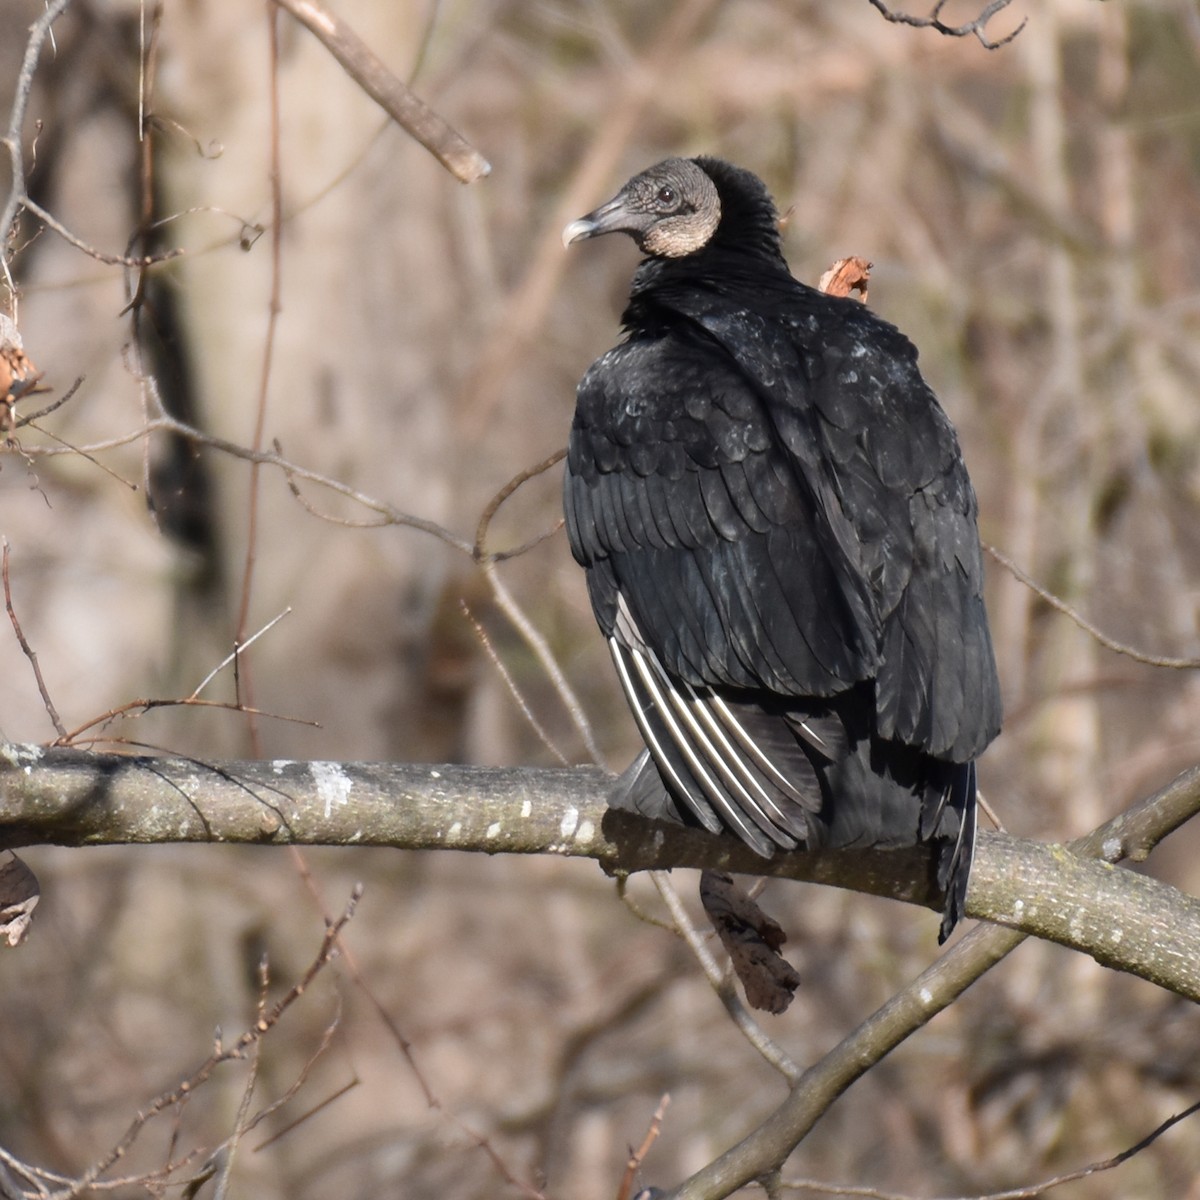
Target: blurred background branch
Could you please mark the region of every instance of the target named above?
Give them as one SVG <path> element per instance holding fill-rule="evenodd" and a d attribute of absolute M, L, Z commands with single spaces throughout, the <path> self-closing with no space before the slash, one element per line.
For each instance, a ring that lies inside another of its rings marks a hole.
<path fill-rule="evenodd" d="M 491 167 L 484 157 L 439 115 L 414 94 L 378 57 L 345 21 L 312 0 L 273 0 L 319 40 L 355 81 L 399 124 L 438 159 L 456 178 L 465 183 L 475 182 L 490 173 Z"/>
<path fill-rule="evenodd" d="M 927 16 L 916 16 L 890 6 L 882 0 L 867 0 L 889 22 L 917 28 L 929 28 L 947 37 L 960 37 L 975 36 L 986 50 L 995 50 L 1013 41 L 1026 26 L 1029 17 L 1023 17 L 1018 25 L 1008 33 L 998 39 L 991 38 L 987 31 L 988 24 L 997 14 L 1008 8 L 1013 0 L 989 0 L 975 18 L 955 25 L 943 21 L 941 16 L 949 0 L 936 0 Z"/>

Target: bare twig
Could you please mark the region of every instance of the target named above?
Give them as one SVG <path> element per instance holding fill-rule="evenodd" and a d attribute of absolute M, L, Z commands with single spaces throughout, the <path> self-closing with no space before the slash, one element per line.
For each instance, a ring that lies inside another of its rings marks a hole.
<path fill-rule="evenodd" d="M 249 1056 L 249 1066 L 230 1137 L 220 1149 L 220 1163 L 214 1186 L 214 1200 L 224 1200 L 228 1192 L 230 1176 L 237 1151 L 246 1128 L 254 1089 L 257 1082 L 261 1064 L 262 1038 L 253 1043 Z M 265 1025 L 270 974 L 268 958 L 264 953 L 259 962 L 259 988 L 255 1029 Z"/>
<path fill-rule="evenodd" d="M 292 612 L 292 608 L 288 606 L 243 642 L 239 643 L 234 650 L 220 663 L 212 669 L 209 673 L 190 695 L 189 699 L 195 700 L 213 678 L 247 649 L 259 638 Z"/>
<path fill-rule="evenodd" d="M 83 724 L 68 732 L 61 733 L 52 744 L 59 746 L 77 746 L 82 735 L 89 730 L 121 717 L 145 713 L 160 708 L 177 707 L 214 708 L 256 717 L 263 717 L 316 728 L 320 727 L 319 722 L 309 719 L 281 714 L 262 709 L 252 708 L 238 701 L 218 701 L 201 699 L 193 695 L 189 697 L 173 698 L 141 698 L 126 702 L 90 719 Z M 93 744 L 97 741 L 109 743 L 120 742 L 121 739 L 88 738 L 85 744 Z"/>
<path fill-rule="evenodd" d="M 280 135 L 279 22 L 277 12 L 268 6 L 267 13 L 269 60 L 269 177 L 271 199 L 270 242 L 270 293 L 267 324 L 262 352 L 254 429 L 251 444 L 252 451 L 259 452 L 264 442 L 267 407 L 281 305 L 282 241 L 283 215 Z M 240 646 L 246 639 L 258 551 L 258 530 L 261 463 L 252 460 L 248 490 L 246 545 L 234 642 Z M 237 678 L 245 681 L 248 709 L 253 707 L 253 674 L 247 672 Z M 256 719 L 251 714 L 247 723 L 252 744 L 257 748 L 259 735 Z"/>
<path fill-rule="evenodd" d="M 476 1147 L 484 1153 L 503 1180 L 528 1200 L 548 1200 L 543 1191 L 518 1178 L 492 1144 L 488 1137 L 477 1132 L 453 1114 L 448 1114 L 451 1120 L 458 1128 Z"/>
<path fill-rule="evenodd" d="M 126 479 L 102 463 L 92 454 L 78 447 L 49 430 L 43 428 L 31 418 L 18 422 L 18 424 L 27 424 L 33 429 L 90 462 L 113 480 L 129 490 L 135 492 L 139 491 L 139 485 L 131 480 Z M 58 407 L 57 403 L 50 408 Z"/>
<path fill-rule="evenodd" d="M 1004 832 L 1006 827 L 993 807 L 981 791 L 977 793 L 977 801 L 980 809 L 995 829 Z"/>
<path fill-rule="evenodd" d="M 518 1179 L 486 1137 L 472 1129 L 439 1099 L 417 1062 L 412 1044 L 383 1004 L 374 993 L 358 965 L 356 958 L 349 946 L 339 940 L 338 944 L 343 962 L 353 981 L 371 1005 L 396 1044 L 418 1085 L 429 1108 L 441 1113 L 445 1119 L 485 1152 L 502 1178 L 530 1200 L 546 1200 L 542 1193 Z M 293 846 L 294 859 L 301 877 L 319 910 L 325 912 L 325 903 L 305 857 Z M 330 1098 L 336 1099 L 340 1092 Z"/>
<path fill-rule="evenodd" d="M 617 1196 L 617 1200 L 628 1200 L 632 1194 L 637 1172 L 653 1144 L 659 1135 L 666 1110 L 670 1102 L 670 1093 L 664 1093 L 653 1115 L 644 1138 L 639 1147 L 630 1154 Z"/>
<path fill-rule="evenodd" d="M 317 38 L 361 88 L 377 102 L 390 116 L 427 149 L 462 183 L 474 182 L 490 173 L 490 164 L 438 114 L 417 97 L 372 51 L 345 22 L 312 0 L 274 0 Z"/>
<path fill-rule="evenodd" d="M 998 40 L 991 40 L 986 33 L 986 26 L 995 15 L 1009 6 L 1013 0 L 990 0 L 975 19 L 956 26 L 947 24 L 939 18 L 948 0 L 937 0 L 928 16 L 921 17 L 890 9 L 883 0 L 867 0 L 888 22 L 921 28 L 931 28 L 946 36 L 957 37 L 975 36 L 984 48 L 991 50 L 997 49 L 1013 41 L 1025 27 L 1028 17 L 1023 18 L 1018 26 L 1008 34 Z"/>
<path fill-rule="evenodd" d="M 52 0 L 31 28 L 16 86 L 7 130 L 3 142 L 9 153 L 11 176 L 10 190 L 0 214 L 0 259 L 10 291 L 16 292 L 8 265 L 9 238 L 21 207 L 27 203 L 22 135 L 26 111 L 36 68 L 42 49 L 54 23 L 69 7 L 71 0 Z"/>
<path fill-rule="evenodd" d="M 581 736 L 594 763 L 603 765 L 604 757 L 576 692 L 569 682 L 547 641 L 518 603 L 500 577 L 494 560 L 485 559 L 480 566 L 491 589 L 496 604 L 508 618 L 542 665 Z"/>
<path fill-rule="evenodd" d="M 379 513 L 384 519 L 376 524 L 405 526 L 430 534 L 453 549 L 470 557 L 474 556 L 473 542 L 432 521 L 408 513 L 383 500 L 373 497 L 331 477 L 291 461 L 278 452 L 256 450 L 233 441 L 209 434 L 160 410 L 136 430 L 100 442 L 76 445 L 22 447 L 22 454 L 31 459 L 72 454 L 93 455 L 125 446 L 162 432 L 175 434 L 199 446 L 207 447 L 244 461 L 279 468 L 289 478 L 302 479 L 343 496 L 364 508 Z M 321 514 L 302 499 L 307 509 L 319 518 L 337 522 L 337 518 Z"/>
<path fill-rule="evenodd" d="M 541 1193 L 519 1179 L 486 1137 L 470 1127 L 454 1112 L 443 1104 L 417 1063 L 413 1045 L 371 988 L 350 948 L 343 942 L 338 942 L 342 959 L 351 978 L 374 1009 L 381 1022 L 388 1031 L 413 1075 L 429 1108 L 442 1114 L 445 1119 L 486 1154 L 500 1176 L 530 1200 L 546 1200 Z M 295 849 L 295 859 L 305 884 L 318 907 L 324 912 L 325 905 L 316 882 L 303 855 Z"/>
<path fill-rule="evenodd" d="M 1150 654 L 1118 641 L 1105 633 L 1085 618 L 1071 605 L 1039 584 L 1010 558 L 994 546 L 984 543 L 984 549 L 1020 582 L 1053 608 L 1067 617 L 1102 646 L 1116 653 L 1130 658 L 1134 661 L 1161 668 L 1188 670 L 1200 668 L 1200 658 L 1180 658 Z"/>
<path fill-rule="evenodd" d="M 497 563 L 525 552 L 549 535 L 541 535 L 512 550 L 495 554 L 488 549 L 487 541 L 491 523 L 502 505 L 525 483 L 550 469 L 565 457 L 565 448 L 555 452 L 537 464 L 520 472 L 501 488 L 484 509 L 477 524 L 473 556 L 482 569 L 497 605 L 510 621 L 538 659 L 572 719 L 595 763 L 603 764 L 603 757 L 581 703 L 566 677 L 546 640 L 517 602 L 496 571 Z M 493 657 L 518 702 L 543 741 L 562 762 L 567 760 L 553 744 L 517 691 L 507 672 L 494 656 Z M 491 649 L 480 627 L 476 623 L 476 629 L 490 654 Z"/>
<path fill-rule="evenodd" d="M 566 456 L 567 451 L 565 447 L 558 450 L 537 464 L 521 471 L 500 489 L 484 508 L 477 524 L 474 549 L 474 555 L 478 561 L 486 558 L 498 561 L 517 556 L 542 540 L 548 535 L 542 534 L 514 550 L 493 553 L 487 546 L 487 537 L 491 523 L 502 505 L 525 483 L 549 470 Z M 554 531 L 561 527 L 561 520 L 555 527 Z"/>
<path fill-rule="evenodd" d="M 359 1085 L 361 1081 L 355 1076 L 322 1100 L 318 1102 L 298 1117 L 254 1147 L 256 1153 L 268 1147 L 289 1134 L 301 1125 L 323 1112 Z M 276 1109 L 280 1103 L 288 1101 L 306 1080 L 309 1072 L 330 1043 L 336 1024 L 331 1024 L 326 1031 L 326 1035 L 317 1051 L 305 1065 L 301 1075 L 281 1100 L 270 1105 L 260 1114 L 256 1114 L 255 1123 L 260 1119 Z"/>
<path fill-rule="evenodd" d="M 1120 1166 L 1147 1148 L 1177 1124 L 1200 1111 L 1200 1100 L 1183 1110 L 1166 1119 L 1138 1142 L 1110 1158 L 1094 1162 L 1084 1167 L 1023 1187 L 979 1194 L 969 1197 L 944 1198 L 944 1200 L 1036 1200 L 1049 1190 Z M 814 1180 L 801 1180 L 783 1181 L 782 1186 L 788 1190 L 858 1198 L 865 1200 L 919 1200 L 914 1196 L 862 1186 L 826 1183 Z"/>
<path fill-rule="evenodd" d="M 262 1001 L 256 1021 L 230 1045 L 224 1045 L 219 1039 L 208 1059 L 188 1077 L 171 1090 L 163 1093 L 137 1114 L 119 1140 L 97 1161 L 65 1190 L 51 1195 L 51 1200 L 63 1200 L 85 1194 L 119 1161 L 124 1158 L 147 1124 L 161 1113 L 178 1108 L 225 1062 L 245 1060 L 299 998 L 334 956 L 339 936 L 353 916 L 362 892 L 362 885 L 356 885 L 346 906 L 339 917 L 326 928 L 319 951 L 301 978 L 269 1009 Z"/>
<path fill-rule="evenodd" d="M 442 1105 L 417 1062 L 412 1044 L 372 990 L 358 965 L 356 957 L 349 946 L 343 943 L 339 947 L 343 964 L 355 984 L 367 999 L 396 1044 L 419 1087 L 427 1106 L 434 1110 L 442 1109 Z M 306 857 L 298 848 L 293 847 L 293 862 L 301 879 L 319 911 L 328 923 L 328 909 L 317 881 L 313 876 Z"/>
<path fill-rule="evenodd" d="M 39 428 L 33 423 L 52 413 L 66 404 L 73 398 L 82 384 L 84 377 L 80 375 L 60 397 L 36 412 L 16 419 L 14 427 L 18 429 L 26 425 L 32 425 L 35 429 Z M 61 439 L 55 439 L 65 446 L 70 445 Z M 44 390 L 39 388 L 39 393 Z M 71 449 L 76 449 L 72 445 Z M 43 389 L 47 391 L 52 389 Z"/>
<path fill-rule="evenodd" d="M 668 1194 L 671 1200 L 709 1200 L 731 1194 L 737 1187 L 779 1167 L 835 1099 L 871 1067 L 953 1001 L 980 976 L 1020 945 L 1023 935 L 982 925 L 970 932 L 821 1059 L 802 1073 L 785 1102 L 749 1135 Z"/>
<path fill-rule="evenodd" d="M 41 672 L 36 652 L 32 648 L 25 637 L 13 604 L 10 585 L 9 564 L 10 548 L 7 538 L 0 538 L 0 547 L 2 547 L 2 576 L 5 606 L 21 649 L 31 664 L 35 679 L 45 710 L 60 738 L 66 738 L 66 731 L 50 696 Z"/>
<path fill-rule="evenodd" d="M 640 904 L 629 891 L 630 876 L 626 873 L 619 873 L 617 877 L 617 893 L 620 900 L 638 920 L 650 926 L 660 929 L 682 939 L 682 933 L 677 924 L 670 920 L 665 920 L 656 916 Z"/>
<path fill-rule="evenodd" d="M 558 450 L 532 467 L 528 467 L 515 475 L 487 502 L 479 516 L 479 522 L 475 527 L 475 558 L 501 558 L 500 554 L 494 553 L 487 548 L 487 534 L 496 515 L 500 508 L 521 486 L 545 473 L 566 457 L 566 446 L 562 450 Z M 502 557 L 515 558 L 515 552 L 508 551 Z"/>
<path fill-rule="evenodd" d="M 462 601 L 460 606 L 464 616 L 471 625 L 486 654 L 499 674 L 522 713 L 546 749 L 564 765 L 568 764 L 568 759 L 554 742 L 547 731 L 536 716 L 512 675 L 497 652 L 481 622 L 474 616 L 466 602 Z"/>
<path fill-rule="evenodd" d="M 73 232 L 48 211 L 27 196 L 21 200 L 21 206 L 33 215 L 67 242 L 90 257 L 106 265 L 121 266 L 136 269 L 141 269 L 183 256 L 186 252 L 181 248 L 175 248 L 151 255 L 134 256 L 110 253 L 99 250 Z"/>

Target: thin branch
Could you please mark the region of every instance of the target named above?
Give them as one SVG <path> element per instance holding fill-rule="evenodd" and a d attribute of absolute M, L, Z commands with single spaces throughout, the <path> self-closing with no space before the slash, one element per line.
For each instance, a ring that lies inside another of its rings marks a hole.
<path fill-rule="evenodd" d="M 1009 6 L 1012 0 L 990 0 L 975 19 L 956 26 L 947 24 L 939 18 L 948 0 L 937 0 L 928 16 L 920 17 L 890 9 L 883 0 L 867 0 L 888 22 L 920 28 L 931 28 L 945 36 L 959 38 L 974 35 L 985 49 L 995 50 L 1013 41 L 1025 27 L 1028 18 L 1024 17 L 1016 28 L 999 40 L 991 41 L 986 32 L 986 27 L 995 15 Z"/>
<path fill-rule="evenodd" d="M 255 1154 L 268 1147 L 288 1135 L 301 1125 L 323 1112 L 351 1091 L 360 1085 L 360 1079 L 356 1076 L 318 1102 L 298 1117 L 254 1147 Z M 336 1024 L 329 1027 L 318 1050 L 305 1065 L 302 1074 L 284 1096 L 255 1117 L 255 1123 L 275 1110 L 282 1103 L 290 1100 L 306 1080 L 309 1072 L 330 1043 Z"/>
<path fill-rule="evenodd" d="M 970 932 L 803 1074 L 782 1105 L 749 1135 L 667 1195 L 668 1200 L 715 1200 L 779 1167 L 839 1095 L 904 1040 L 959 997 L 972 983 L 1024 941 L 1022 934 L 983 925 Z"/>
<path fill-rule="evenodd" d="M 264 709 L 252 708 L 238 701 L 221 701 L 201 699 L 194 695 L 189 697 L 173 698 L 141 698 L 129 701 L 92 718 L 70 731 L 62 732 L 52 744 L 56 746 L 79 746 L 82 735 L 89 730 L 119 718 L 136 714 L 143 715 L 158 708 L 179 707 L 198 707 L 222 709 L 244 715 L 259 716 L 320 729 L 320 723 L 310 719 L 275 713 Z M 98 741 L 112 744 L 123 739 L 92 738 L 85 741 L 90 745 Z"/>
<path fill-rule="evenodd" d="M 477 524 L 472 555 L 481 568 L 497 605 L 513 625 L 539 661 L 572 719 L 594 763 L 603 764 L 603 757 L 583 707 L 545 638 L 520 606 L 498 574 L 495 564 L 525 551 L 543 539 L 538 537 L 518 548 L 504 553 L 494 553 L 488 550 L 487 541 L 491 523 L 502 505 L 525 483 L 550 469 L 565 457 L 565 448 L 555 452 L 537 464 L 520 472 L 501 488 L 484 509 Z M 551 750 L 564 762 L 563 756 L 550 742 L 518 695 L 518 701 Z"/>
<path fill-rule="evenodd" d="M 268 27 L 269 166 L 268 177 L 271 197 L 269 295 L 267 321 L 261 358 L 251 451 L 260 452 L 264 442 L 268 400 L 281 309 L 283 230 L 279 57 L 279 19 L 277 11 L 268 2 L 265 13 Z M 251 463 L 248 490 L 245 548 L 234 644 L 240 646 L 246 639 L 258 552 L 258 533 L 261 486 L 261 462 Z M 238 700 L 242 699 L 240 685 L 244 678 L 248 710 L 253 707 L 253 673 L 248 670 L 243 674 L 235 674 L 239 681 Z M 257 722 L 251 714 L 247 727 L 256 754 L 260 735 Z"/>
<path fill-rule="evenodd" d="M 106 1172 L 126 1155 L 148 1123 L 164 1111 L 179 1108 L 223 1063 L 243 1060 L 279 1022 L 288 1009 L 298 1000 L 333 957 L 341 932 L 352 918 L 362 894 L 362 885 L 356 885 L 341 915 L 325 929 L 320 948 L 302 977 L 270 1008 L 261 1005 L 257 1020 L 230 1045 L 223 1045 L 219 1038 L 212 1054 L 193 1073 L 174 1088 L 161 1094 L 146 1108 L 138 1112 L 119 1140 L 80 1177 L 63 1191 L 53 1195 L 51 1200 L 70 1200 L 88 1192 Z"/>
<path fill-rule="evenodd" d="M 345 528 L 358 529 L 375 529 L 385 527 L 393 523 L 385 516 L 368 519 L 355 519 L 338 516 L 321 510 L 305 496 L 295 478 L 295 473 L 288 468 L 284 468 L 285 479 L 290 492 L 306 512 L 319 520 Z M 282 456 L 282 446 L 279 438 L 274 438 L 272 444 L 276 455 Z"/>
<path fill-rule="evenodd" d="M 416 1061 L 413 1045 L 371 988 L 358 965 L 357 958 L 345 941 L 338 941 L 341 960 L 352 980 L 367 999 L 400 1051 L 420 1089 L 426 1105 L 432 1110 L 442 1109 L 442 1104 Z M 293 861 L 300 877 L 319 912 L 329 922 L 328 909 L 318 884 L 311 871 L 307 859 L 299 850 L 293 848 Z"/>
<path fill-rule="evenodd" d="M 216 675 L 243 653 L 260 637 L 271 629 L 280 621 L 292 612 L 292 608 L 289 605 L 243 642 L 239 643 L 234 650 L 220 663 L 212 669 L 209 673 L 188 698 L 194 701 Z"/>
<path fill-rule="evenodd" d="M 249 1066 L 233 1125 L 232 1134 L 220 1149 L 220 1164 L 214 1186 L 214 1200 L 225 1200 L 228 1191 L 231 1172 L 242 1137 L 247 1128 L 247 1120 L 261 1065 L 262 1038 L 253 1043 L 249 1057 Z M 259 988 L 255 1029 L 263 1027 L 266 1021 L 267 1001 L 270 977 L 268 958 L 264 953 L 259 962 Z"/>
<path fill-rule="evenodd" d="M 546 472 L 567 456 L 567 451 L 564 446 L 537 464 L 523 470 L 507 482 L 486 505 L 477 524 L 474 548 L 474 555 L 479 560 L 486 558 L 498 561 L 505 558 L 515 557 L 524 550 L 542 540 L 547 535 L 542 535 L 514 551 L 492 552 L 486 544 L 491 523 L 502 506 L 522 485 Z M 555 530 L 561 525 L 556 525 Z"/>
<path fill-rule="evenodd" d="M 461 182 L 470 183 L 490 174 L 490 164 L 452 127 L 413 93 L 374 53 L 345 22 L 312 0 L 272 0 L 309 30 L 326 48 L 356 83 L 414 138 L 429 151 Z"/>
<path fill-rule="evenodd" d="M 42 49 L 54 23 L 69 7 L 71 0 L 52 0 L 31 28 L 15 90 L 8 126 L 3 142 L 9 153 L 11 172 L 10 190 L 0 214 L 0 258 L 11 291 L 16 291 L 8 267 L 8 247 L 9 239 L 21 207 L 28 202 L 24 164 L 22 135 L 27 107 L 36 68 Z"/>
<path fill-rule="evenodd" d="M 499 674 L 526 720 L 547 750 L 564 766 L 568 765 L 568 760 L 536 716 L 516 681 L 496 650 L 482 624 L 474 615 L 465 601 L 460 601 L 461 610 L 465 618 L 471 625 L 488 658 Z"/>
<path fill-rule="evenodd" d="M 508 618 L 539 661 L 576 726 L 594 763 L 603 764 L 604 758 L 578 695 L 571 686 L 543 634 L 529 618 L 500 578 L 494 560 L 486 559 L 480 565 L 491 590 L 496 604 Z"/>
<path fill-rule="evenodd" d="M 652 1146 L 659 1136 L 666 1110 L 670 1102 L 670 1093 L 664 1093 L 652 1117 L 645 1136 L 639 1147 L 630 1154 L 617 1196 L 617 1200 L 630 1200 L 638 1170 Z"/>
<path fill-rule="evenodd" d="M 20 429 L 26 425 L 30 425 L 57 410 L 72 400 L 84 381 L 84 376 L 78 376 L 68 389 L 54 401 L 34 413 L 15 419 L 14 429 Z M 33 394 L 43 394 L 53 389 L 37 388 Z M 69 444 L 60 439 L 56 439 L 64 446 Z"/>
<path fill-rule="evenodd" d="M 1200 669 L 1200 659 L 1168 657 L 1146 653 L 1119 641 L 1106 634 L 1065 601 L 1039 584 L 1010 558 L 994 546 L 984 543 L 984 549 L 1020 582 L 1053 608 L 1067 617 L 1103 647 L 1141 663 L 1157 667 L 1181 670 Z"/>
<path fill-rule="evenodd" d="M 32 418 L 27 418 L 17 422 L 18 426 L 29 424 L 31 428 L 52 440 L 91 463 L 108 476 L 123 487 L 135 493 L 140 490 L 139 484 L 125 478 L 98 460 L 93 454 L 89 453 L 49 430 L 45 429 Z M 52 409 L 59 406 L 56 404 L 49 407 Z"/>
<path fill-rule="evenodd" d="M 1177 1124 L 1200 1111 L 1200 1100 L 1183 1110 L 1166 1119 L 1147 1135 L 1134 1144 L 1114 1156 L 1027 1186 L 995 1192 L 982 1193 L 969 1197 L 944 1198 L 944 1200 L 1036 1200 L 1049 1190 L 1120 1166 L 1147 1148 Z M 865 1200 L 922 1200 L 914 1196 L 862 1186 L 825 1183 L 813 1180 L 783 1181 L 782 1186 L 787 1190 L 813 1192 L 829 1195 L 861 1198 Z"/>
<path fill-rule="evenodd" d="M 113 254 L 99 250 L 74 233 L 48 211 L 27 196 L 21 200 L 21 206 L 74 247 L 95 260 L 107 265 L 120 266 L 136 269 L 142 269 L 183 256 L 186 252 L 180 247 L 150 255 L 136 256 Z"/>
<path fill-rule="evenodd" d="M 519 1180 L 485 1136 L 475 1131 L 439 1098 L 417 1062 L 413 1045 L 371 987 L 362 971 L 352 950 L 343 940 L 339 940 L 338 949 L 348 974 L 367 1000 L 399 1050 L 419 1087 L 428 1108 L 441 1114 L 445 1120 L 486 1153 L 499 1174 L 531 1200 L 546 1200 L 541 1194 Z M 324 914 L 327 907 L 305 857 L 293 846 L 294 859 L 301 878 L 318 909 Z"/>
<path fill-rule="evenodd" d="M 253 449 L 195 428 L 160 410 L 136 430 L 97 443 L 56 447 L 21 447 L 22 454 L 32 459 L 70 454 L 92 455 L 120 448 L 162 432 L 175 434 L 198 446 L 203 446 L 247 462 L 277 467 L 287 476 L 303 479 L 341 495 L 366 509 L 380 513 L 384 520 L 378 523 L 404 526 L 428 533 L 460 553 L 473 557 L 473 542 L 432 521 L 408 513 L 385 501 L 362 492 L 337 479 L 291 461 L 279 453 Z M 319 513 L 306 504 L 312 514 L 327 520 L 337 520 Z M 0 442 L 0 453 L 7 448 Z"/>
<path fill-rule="evenodd" d="M 45 710 L 60 738 L 66 738 L 66 731 L 49 693 L 42 675 L 36 652 L 32 648 L 25 637 L 13 604 L 10 583 L 9 567 L 10 547 L 6 537 L 0 537 L 0 547 L 2 547 L 2 577 L 5 606 L 20 647 L 30 663 Z"/>

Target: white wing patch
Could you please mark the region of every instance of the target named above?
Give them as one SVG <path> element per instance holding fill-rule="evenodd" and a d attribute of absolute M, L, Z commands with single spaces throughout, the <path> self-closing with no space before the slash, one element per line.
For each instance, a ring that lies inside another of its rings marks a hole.
<path fill-rule="evenodd" d="M 623 596 L 618 595 L 616 620 L 609 644 L 620 682 L 644 740 L 669 789 L 687 804 L 703 826 L 714 833 L 730 828 L 764 857 L 778 848 L 793 849 L 808 840 L 807 816 L 820 802 L 800 790 L 783 766 L 756 740 L 733 705 L 711 691 L 671 677 L 647 645 Z M 820 752 L 826 747 L 822 738 L 806 724 L 795 723 L 795 732 Z M 797 755 L 804 753 L 797 740 Z"/>

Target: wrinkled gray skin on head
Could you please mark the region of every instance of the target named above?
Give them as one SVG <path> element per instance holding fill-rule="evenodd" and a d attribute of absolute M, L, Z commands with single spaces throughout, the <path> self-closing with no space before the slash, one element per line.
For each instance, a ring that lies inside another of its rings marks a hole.
<path fill-rule="evenodd" d="M 695 252 L 708 243 L 720 222 L 721 208 L 716 186 L 706 172 L 692 159 L 670 158 L 633 177 L 614 198 L 587 215 L 569 224 L 563 231 L 564 247 L 584 239 L 612 232 L 627 233 L 644 253 L 657 257 L 678 258 Z"/>

